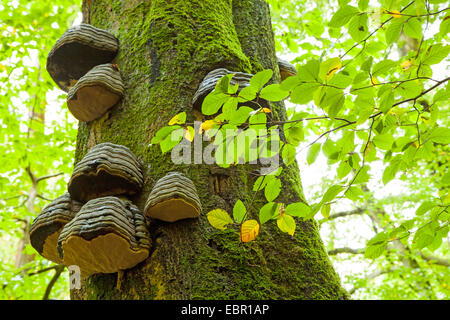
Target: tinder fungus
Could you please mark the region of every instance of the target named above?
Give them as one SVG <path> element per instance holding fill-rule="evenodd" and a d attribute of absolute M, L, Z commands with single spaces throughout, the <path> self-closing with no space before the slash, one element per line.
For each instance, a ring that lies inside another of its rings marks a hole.
<path fill-rule="evenodd" d="M 71 199 L 69 193 L 65 193 L 65 194 L 57 198 L 43 209 L 41 213 L 34 219 L 30 229 L 30 242 L 40 255 L 47 259 L 59 264 L 63 263 L 57 252 L 57 241 L 63 227 L 72 220 L 75 215 L 81 208 L 82 204 Z"/>
<path fill-rule="evenodd" d="M 94 120 L 102 116 L 105 112 L 116 104 L 120 100 L 123 95 L 124 87 L 118 68 L 114 65 L 109 63 L 98 65 L 93 68 L 82 77 L 78 81 L 69 91 L 67 97 L 67 104 L 70 111 L 76 119 L 87 122 Z"/>
<path fill-rule="evenodd" d="M 119 49 L 119 43 L 117 38 L 105 30 L 99 29 L 87 24 L 82 24 L 68 29 L 57 41 L 49 53 L 47 59 L 47 70 L 53 79 L 61 89 L 67 92 L 76 82 L 80 78 L 96 65 L 107 63 L 112 61 L 115 57 Z"/>
<path fill-rule="evenodd" d="M 127 201 L 111 196 L 91 200 L 84 205 L 71 222 L 66 225 L 59 236 L 57 246 L 58 252 L 65 265 L 79 265 L 82 275 L 88 275 L 99 273 L 113 273 L 131 268 L 148 257 L 150 245 L 150 237 L 142 214 L 136 206 Z"/>
<path fill-rule="evenodd" d="M 289 62 L 282 59 L 278 58 L 278 64 L 282 80 L 286 79 L 288 77 L 297 75 L 297 71 L 295 66 L 290 63 Z"/>
<path fill-rule="evenodd" d="M 100 197 L 112 195 L 121 195 L 123 194 L 132 195 L 140 191 L 143 184 L 143 175 L 138 161 L 135 156 L 127 147 L 110 143 L 101 143 L 89 150 L 83 159 L 76 164 L 70 180 L 68 184 L 68 190 L 72 198 L 83 202 Z"/>
<path fill-rule="evenodd" d="M 250 74 L 241 72 L 230 71 L 224 68 L 220 68 L 212 71 L 207 74 L 201 83 L 199 87 L 194 95 L 193 100 L 193 108 L 200 110 L 204 99 L 208 94 L 214 90 L 216 85 L 221 78 L 226 75 L 230 74 L 234 74 L 233 78 L 231 79 L 230 84 L 232 86 L 239 84 L 238 93 L 245 87 L 249 86 L 251 77 L 254 75 Z"/>
<path fill-rule="evenodd" d="M 177 172 L 171 172 L 157 181 L 147 200 L 144 213 L 147 218 L 152 218 L 170 222 L 188 218 L 196 218 L 200 216 L 201 210 L 201 203 L 194 184 L 190 179 Z"/>

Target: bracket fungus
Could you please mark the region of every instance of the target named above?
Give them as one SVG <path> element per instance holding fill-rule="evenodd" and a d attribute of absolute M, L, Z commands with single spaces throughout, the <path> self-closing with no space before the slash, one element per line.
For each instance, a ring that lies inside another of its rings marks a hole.
<path fill-rule="evenodd" d="M 89 150 L 83 159 L 76 164 L 68 185 L 68 190 L 73 199 L 80 201 L 85 202 L 95 198 L 112 195 L 121 195 L 123 194 L 132 195 L 140 191 L 143 185 L 143 175 L 138 161 L 134 154 L 127 147 L 111 143 L 100 143 Z"/>
<path fill-rule="evenodd" d="M 81 24 L 70 28 L 59 38 L 49 53 L 47 59 L 47 70 L 53 79 L 61 89 L 67 92 L 76 82 L 80 78 L 96 65 L 107 63 L 112 61 L 118 53 L 119 47 L 119 41 L 115 36 L 104 30 L 96 28 L 88 24 Z"/>
<path fill-rule="evenodd" d="M 224 68 L 220 68 L 212 71 L 207 74 L 201 83 L 199 87 L 195 93 L 193 99 L 193 105 L 194 109 L 201 110 L 202 103 L 206 96 L 215 89 L 217 82 L 224 76 L 230 74 L 234 74 L 229 84 L 232 86 L 239 84 L 238 93 L 244 88 L 250 85 L 250 80 L 254 75 L 242 72 L 230 71 Z M 254 108 L 258 107 L 255 103 L 251 102 L 246 102 L 245 105 Z"/>
<path fill-rule="evenodd" d="M 44 208 L 40 214 L 35 218 L 30 228 L 30 243 L 37 251 L 43 257 L 61 265 L 62 261 L 57 251 L 57 240 L 64 226 L 71 221 L 76 214 L 81 209 L 82 205 L 80 202 L 71 199 L 69 193 L 66 193 L 57 198 Z"/>
<path fill-rule="evenodd" d="M 126 200 L 111 196 L 91 200 L 84 205 L 74 218 L 64 228 L 59 236 L 57 246 L 58 252 L 65 265 L 79 265 L 82 274 L 86 276 L 98 273 L 113 273 L 132 268 L 147 258 L 149 254 L 150 244 L 150 237 L 142 214 L 137 207 Z"/>
<path fill-rule="evenodd" d="M 169 222 L 174 222 L 182 219 L 199 217 L 201 212 L 201 203 L 194 184 L 190 179 L 178 172 L 171 172 L 157 181 L 149 196 L 145 206 L 144 215 L 149 218 L 153 218 Z"/>
<path fill-rule="evenodd" d="M 94 120 L 102 116 L 106 111 L 112 107 L 122 98 L 124 90 L 124 86 L 118 69 L 112 64 L 109 63 L 96 66 L 79 79 L 75 85 L 69 91 L 67 97 L 67 105 L 72 114 L 79 120 L 87 122 Z"/>
<path fill-rule="evenodd" d="M 295 76 L 297 75 L 297 71 L 296 67 L 287 61 L 282 59 L 278 58 L 278 64 L 280 72 L 281 78 L 283 80 L 291 76 Z"/>

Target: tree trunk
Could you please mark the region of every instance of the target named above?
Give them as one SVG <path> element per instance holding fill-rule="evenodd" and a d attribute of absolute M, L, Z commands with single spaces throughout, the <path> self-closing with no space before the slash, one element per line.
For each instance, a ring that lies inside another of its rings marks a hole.
<path fill-rule="evenodd" d="M 119 67 L 127 90 L 124 99 L 100 119 L 87 123 L 80 122 L 75 161 L 80 161 L 90 147 L 102 142 L 111 142 L 128 146 L 142 162 L 146 181 L 143 191 L 131 200 L 142 210 L 148 195 L 156 181 L 169 171 L 180 171 L 193 180 L 197 188 L 203 207 L 201 219 L 190 219 L 174 223 L 152 222 L 149 228 L 152 240 L 152 248 L 148 259 L 124 273 L 119 291 L 117 287 L 117 274 L 94 275 L 82 281 L 82 288 L 71 292 L 72 299 L 338 299 L 347 297 L 324 249 L 314 221 L 299 222 L 294 238 L 282 232 L 272 223 L 265 224 L 256 240 L 245 244 L 239 241 L 238 229 L 229 228 L 223 232 L 212 228 L 206 218 L 206 213 L 215 208 L 222 208 L 230 212 L 238 198 L 247 204 L 253 196 L 252 187 L 255 180 L 255 165 L 240 165 L 226 169 L 211 165 L 174 165 L 169 154 L 162 156 L 158 145 L 150 145 L 151 137 L 176 114 L 185 111 L 189 122 L 193 122 L 192 98 L 201 81 L 208 72 L 221 66 L 231 70 L 255 73 L 267 67 L 275 70 L 274 81 L 279 81 L 280 77 L 276 60 L 269 8 L 264 0 L 171 0 L 114 0 L 84 0 L 83 5 L 84 22 L 108 30 L 117 36 L 120 42 L 120 50 L 115 62 Z M 287 203 L 303 199 L 297 164 L 285 168 L 282 175 L 283 193 L 280 197 Z M 256 218 L 260 207 L 264 204 L 263 194 L 259 191 L 250 210 L 250 217 Z M 284 106 L 278 105 L 275 109 L 278 118 L 286 119 Z"/>

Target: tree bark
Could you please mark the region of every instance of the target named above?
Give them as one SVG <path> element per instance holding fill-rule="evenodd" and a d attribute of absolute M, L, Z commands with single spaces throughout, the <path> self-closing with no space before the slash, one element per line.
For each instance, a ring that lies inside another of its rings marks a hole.
<path fill-rule="evenodd" d="M 94 275 L 82 281 L 82 289 L 70 291 L 72 299 L 341 299 L 347 297 L 331 264 L 317 230 L 317 224 L 312 221 L 299 222 L 294 238 L 281 232 L 273 222 L 265 224 L 256 240 L 246 244 L 239 242 L 238 229 L 230 228 L 222 232 L 212 228 L 206 218 L 206 213 L 215 208 L 222 208 L 230 212 L 238 198 L 248 205 L 253 196 L 252 187 L 257 177 L 254 172 L 258 167 L 254 165 L 240 165 L 226 169 L 211 165 L 174 165 L 168 154 L 162 156 L 158 145 L 150 146 L 150 140 L 175 114 L 186 111 L 189 123 L 193 121 L 192 98 L 204 76 L 215 68 L 224 67 L 230 70 L 254 73 L 268 67 L 275 71 L 273 81 L 278 82 L 280 77 L 276 60 L 269 8 L 264 0 L 193 0 L 189 1 L 173 0 L 114 0 L 84 0 L 83 5 L 84 22 L 108 30 L 117 36 L 120 42 L 120 51 L 114 62 L 119 66 L 126 88 L 125 98 L 100 119 L 87 123 L 80 122 L 78 135 L 75 161 L 79 161 L 92 146 L 102 142 L 112 142 L 127 146 L 135 153 L 143 164 L 143 170 L 146 180 L 143 191 L 131 200 L 142 210 L 154 183 L 169 171 L 180 171 L 193 180 L 197 188 L 203 207 L 203 213 L 200 219 L 167 223 L 152 221 L 149 227 L 152 239 L 152 248 L 148 259 L 124 273 L 119 290 L 116 289 L 117 274 Z M 279 198 L 287 203 L 304 199 L 297 164 L 285 168 L 282 175 L 283 191 Z M 250 217 L 256 218 L 260 207 L 265 203 L 263 193 L 259 192 L 256 196 L 252 208 L 248 208 Z M 278 119 L 286 119 L 284 105 L 275 106 L 274 116 Z"/>

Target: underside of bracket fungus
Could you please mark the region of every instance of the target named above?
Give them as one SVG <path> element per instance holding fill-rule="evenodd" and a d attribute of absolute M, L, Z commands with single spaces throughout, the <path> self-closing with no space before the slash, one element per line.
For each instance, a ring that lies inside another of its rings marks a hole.
<path fill-rule="evenodd" d="M 86 276 L 97 273 L 113 273 L 131 268 L 147 258 L 149 254 L 150 239 L 143 215 L 138 208 L 127 200 L 123 200 L 117 197 L 109 196 L 91 200 L 84 205 L 71 222 L 66 225 L 59 236 L 57 246 L 58 252 L 65 265 L 75 265 L 79 266 L 82 274 Z"/>
<path fill-rule="evenodd" d="M 200 216 L 201 210 L 201 203 L 194 184 L 190 179 L 177 172 L 171 172 L 157 181 L 150 194 L 146 203 L 144 214 L 147 218 L 157 219 L 169 222 L 173 222 L 179 220 L 189 218 L 196 218 Z"/>
<path fill-rule="evenodd" d="M 83 159 L 76 164 L 68 185 L 68 190 L 72 198 L 83 202 L 100 197 L 112 195 L 123 195 L 121 194 L 133 195 L 141 190 L 143 183 L 143 175 L 138 161 L 135 156 L 127 147 L 110 143 L 101 143 L 89 150 Z"/>
<path fill-rule="evenodd" d="M 253 75 L 247 73 L 232 71 L 230 71 L 224 68 L 220 68 L 212 71 L 207 74 L 201 83 L 199 87 L 194 95 L 193 100 L 193 105 L 194 109 L 201 110 L 201 108 L 203 101 L 208 94 L 213 91 L 218 81 L 224 76 L 228 74 L 234 74 L 233 78 L 231 79 L 230 84 L 232 86 L 239 84 L 238 92 L 239 92 L 250 84 L 250 80 Z M 246 102 L 245 105 L 252 107 L 258 107 L 252 102 Z"/>
<path fill-rule="evenodd" d="M 297 75 L 297 71 L 295 66 L 290 63 L 289 62 L 282 59 L 278 58 L 278 64 L 282 80 L 286 79 L 288 77 Z"/>
<path fill-rule="evenodd" d="M 116 104 L 120 100 L 123 95 L 124 87 L 119 70 L 111 63 L 98 65 L 94 67 L 82 77 L 78 81 L 69 91 L 67 97 L 67 105 L 72 114 L 79 120 L 87 122 L 94 120 L 102 116 L 105 112 Z"/>
<path fill-rule="evenodd" d="M 82 204 L 71 199 L 69 193 L 65 193 L 65 194 L 57 198 L 44 208 L 40 214 L 34 219 L 30 229 L 30 243 L 38 252 L 43 257 L 61 265 L 62 261 L 57 251 L 57 240 L 64 226 L 72 220 L 77 212 L 81 209 Z"/>
<path fill-rule="evenodd" d="M 57 41 L 49 53 L 47 59 L 47 70 L 53 79 L 61 89 L 67 92 L 76 82 L 79 79 L 95 66 L 101 64 L 111 62 L 115 57 L 119 49 L 119 43 L 117 38 L 105 30 L 99 29 L 87 24 L 82 24 L 68 29 Z"/>

